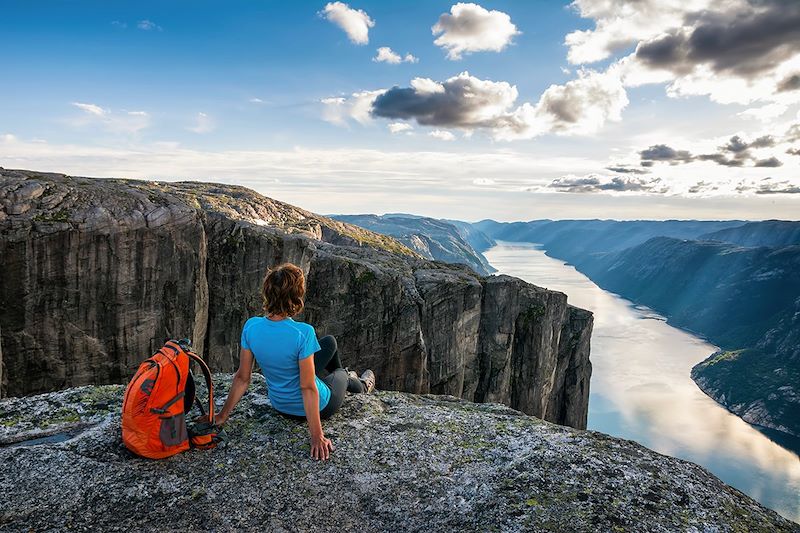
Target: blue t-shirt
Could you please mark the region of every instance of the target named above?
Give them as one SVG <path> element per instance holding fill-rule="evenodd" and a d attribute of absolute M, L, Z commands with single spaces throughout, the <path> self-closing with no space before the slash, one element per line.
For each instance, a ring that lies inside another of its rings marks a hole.
<path fill-rule="evenodd" d="M 274 321 L 262 316 L 250 318 L 244 325 L 241 337 L 241 348 L 250 349 L 261 368 L 268 386 L 268 393 L 273 407 L 284 413 L 299 416 L 306 416 L 300 385 L 299 360 L 313 355 L 320 347 L 313 326 L 287 318 L 279 321 Z M 316 382 L 319 393 L 319 410 L 325 409 L 330 397 L 330 389 L 315 375 Z"/>

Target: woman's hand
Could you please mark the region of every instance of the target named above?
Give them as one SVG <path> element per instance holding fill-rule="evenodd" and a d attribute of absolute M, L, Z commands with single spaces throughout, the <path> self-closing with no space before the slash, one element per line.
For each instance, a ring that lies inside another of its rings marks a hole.
<path fill-rule="evenodd" d="M 326 438 L 323 433 L 320 436 L 311 436 L 311 457 L 316 460 L 328 460 L 331 452 L 334 451 L 334 447 L 330 439 Z"/>
<path fill-rule="evenodd" d="M 229 392 L 223 407 L 220 412 L 216 414 L 216 423 L 219 427 L 226 422 L 230 414 L 241 398 L 247 390 L 250 383 L 254 358 L 252 352 L 248 349 L 241 349 L 239 366 L 233 378 Z"/>

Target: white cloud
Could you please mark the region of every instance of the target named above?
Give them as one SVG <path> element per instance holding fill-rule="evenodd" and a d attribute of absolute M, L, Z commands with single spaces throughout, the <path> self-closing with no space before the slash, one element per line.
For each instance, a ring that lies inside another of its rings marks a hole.
<path fill-rule="evenodd" d="M 73 102 L 72 105 L 82 111 L 82 115 L 69 121 L 72 126 L 80 128 L 91 127 L 93 126 L 102 128 L 113 133 L 134 134 L 150 126 L 150 116 L 147 112 L 141 111 L 113 111 L 91 103 Z"/>
<path fill-rule="evenodd" d="M 607 163 L 582 155 L 578 157 L 554 157 L 547 154 L 552 148 L 531 146 L 524 151 L 475 149 L 438 151 L 431 149 L 420 151 L 353 149 L 314 149 L 303 147 L 285 150 L 196 150 L 165 142 L 112 147 L 36 142 L 0 135 L 0 160 L 5 168 L 23 168 L 66 173 L 79 176 L 136 177 L 173 180 L 188 179 L 230 183 L 251 187 L 265 194 L 317 212 L 330 212 L 331 201 L 352 211 L 429 211 L 431 215 L 473 219 L 498 216 L 497 205 L 502 205 L 505 219 L 529 219 L 531 197 L 518 194 L 522 191 L 555 193 L 558 189 L 549 186 L 560 177 L 586 177 Z M 682 218 L 724 218 L 732 212 L 746 212 L 750 217 L 783 218 L 795 216 L 798 195 L 784 193 L 799 185 L 800 156 L 795 161 L 778 168 L 740 168 L 733 180 L 718 165 L 702 169 L 703 183 L 680 166 L 659 168 L 657 176 L 668 190 L 662 194 L 635 190 L 624 180 L 616 185 L 612 178 L 618 174 L 598 174 L 596 202 L 615 198 L 614 188 L 627 190 L 626 195 L 641 194 L 636 203 L 611 204 L 577 203 L 562 194 L 537 195 L 537 216 L 556 218 L 604 216 L 611 207 L 615 213 L 624 212 L 628 218 L 643 218 L 669 204 L 670 216 Z M 688 203 L 679 199 L 701 196 L 714 196 L 714 202 Z M 495 202 L 480 202 L 490 193 Z"/>
<path fill-rule="evenodd" d="M 106 115 L 108 112 L 98 105 L 87 103 L 73 102 L 72 105 L 84 111 L 89 114 L 101 117 Z"/>
<path fill-rule="evenodd" d="M 552 85 L 542 95 L 537 104 L 524 103 L 517 105 L 518 89 L 506 82 L 479 79 L 465 72 L 441 82 L 425 78 L 416 78 L 410 82 L 410 89 L 397 87 L 378 93 L 371 105 L 373 116 L 398 120 L 416 120 L 420 125 L 462 129 L 467 134 L 477 129 L 487 129 L 496 140 L 529 139 L 548 132 L 564 135 L 586 135 L 596 132 L 608 121 L 618 121 L 628 101 L 624 87 L 616 74 L 581 70 L 578 78 L 563 85 Z"/>
<path fill-rule="evenodd" d="M 419 94 L 428 94 L 445 93 L 446 91 L 444 85 L 428 78 L 418 78 L 411 79 L 410 86 Z M 467 72 L 463 73 L 468 76 Z"/>
<path fill-rule="evenodd" d="M 596 28 L 588 30 L 577 30 L 570 33 L 565 37 L 565 44 L 568 48 L 567 60 L 573 64 L 583 64 L 596 62 L 607 58 L 619 51 L 640 41 L 658 36 L 667 29 L 681 25 L 687 15 L 708 8 L 715 0 L 574 0 L 571 6 L 581 17 L 594 20 Z"/>
<path fill-rule="evenodd" d="M 779 103 L 774 103 L 770 104 L 766 104 L 759 107 L 746 109 L 745 111 L 738 113 L 738 115 L 747 118 L 754 118 L 764 122 L 768 122 L 783 115 L 787 111 L 788 107 L 787 105 Z"/>
<path fill-rule="evenodd" d="M 456 139 L 455 135 L 451 132 L 445 130 L 441 130 L 437 129 L 437 130 L 430 131 L 428 135 L 443 141 L 453 141 Z"/>
<path fill-rule="evenodd" d="M 263 101 L 262 99 L 257 97 L 254 97 L 247 100 L 251 103 L 259 104 L 264 103 L 264 99 Z"/>
<path fill-rule="evenodd" d="M 589 63 L 605 59 L 620 51 L 633 48 L 634 52 L 613 63 L 610 68 L 618 71 L 626 87 L 666 83 L 667 96 L 676 97 L 703 95 L 721 104 L 762 102 L 789 105 L 800 101 L 800 91 L 786 90 L 787 84 L 800 69 L 800 49 L 797 45 L 800 34 L 800 3 L 775 0 L 621 0 L 613 2 L 606 0 L 575 0 L 572 5 L 583 17 L 594 19 L 595 29 L 571 32 L 565 39 L 569 61 L 576 64 Z M 776 108 L 763 108 L 760 115 L 778 112 Z"/>
<path fill-rule="evenodd" d="M 161 31 L 164 29 L 152 21 L 144 19 L 146 20 L 140 20 L 137 24 L 137 28 L 141 30 L 148 31 Z"/>
<path fill-rule="evenodd" d="M 375 23 L 364 10 L 358 10 L 350 8 L 348 4 L 338 1 L 328 3 L 320 14 L 329 21 L 340 27 L 347 35 L 350 41 L 359 45 L 366 45 L 369 41 L 369 28 L 374 27 Z"/>
<path fill-rule="evenodd" d="M 545 90 L 534 109 L 535 119 L 528 119 L 526 123 L 536 125 L 544 120 L 546 131 L 568 135 L 589 135 L 597 132 L 609 121 L 620 121 L 622 111 L 629 103 L 626 92 L 619 77 L 613 72 L 600 73 L 593 71 L 580 71 L 578 78 L 561 85 L 552 85 Z"/>
<path fill-rule="evenodd" d="M 404 132 L 409 132 L 413 130 L 413 127 L 409 124 L 401 122 L 396 122 L 394 123 L 390 123 L 386 126 L 392 134 L 396 134 Z"/>
<path fill-rule="evenodd" d="M 389 47 L 381 47 L 377 49 L 377 55 L 372 60 L 375 62 L 385 62 L 391 64 L 399 64 L 404 62 L 411 63 L 417 63 L 419 59 L 408 52 L 404 57 L 395 52 Z"/>
<path fill-rule="evenodd" d="M 450 13 L 445 13 L 440 16 L 438 21 L 432 28 L 433 35 L 439 35 L 434 44 L 446 50 L 448 59 L 455 60 L 461 59 L 464 53 L 487 51 L 500 52 L 512 42 L 513 37 L 520 33 L 507 14 L 496 10 L 487 10 L 478 4 L 470 3 L 457 3 L 451 7 Z"/>
<path fill-rule="evenodd" d="M 211 117 L 205 113 L 201 112 L 198 112 L 195 117 L 195 124 L 186 128 L 189 131 L 199 134 L 203 134 L 211 132 L 215 129 L 215 123 Z"/>
<path fill-rule="evenodd" d="M 364 125 L 372 121 L 371 108 L 376 97 L 384 92 L 383 90 L 377 90 L 375 91 L 363 91 L 354 93 L 348 97 L 330 97 L 321 99 L 322 109 L 322 119 L 328 122 L 338 125 L 343 126 L 347 125 L 350 120 L 354 120 L 360 124 Z"/>

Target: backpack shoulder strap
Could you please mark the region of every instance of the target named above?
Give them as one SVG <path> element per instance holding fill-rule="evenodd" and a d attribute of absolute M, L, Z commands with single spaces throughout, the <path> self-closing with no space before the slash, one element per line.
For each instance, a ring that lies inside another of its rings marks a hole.
<path fill-rule="evenodd" d="M 209 421 L 213 426 L 215 423 L 215 414 L 213 390 L 213 384 L 209 367 L 201 357 L 190 351 L 186 351 L 186 353 L 192 361 L 195 361 L 200 367 L 205 379 L 207 387 L 209 400 L 209 407 L 208 411 Z"/>

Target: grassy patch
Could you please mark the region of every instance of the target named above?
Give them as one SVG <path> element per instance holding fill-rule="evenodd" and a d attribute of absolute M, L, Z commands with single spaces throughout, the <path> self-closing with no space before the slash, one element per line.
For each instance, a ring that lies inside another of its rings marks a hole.
<path fill-rule="evenodd" d="M 70 217 L 70 212 L 66 209 L 61 209 L 54 213 L 40 213 L 34 216 L 33 220 L 37 222 L 43 222 L 47 223 L 56 222 L 68 222 Z"/>
<path fill-rule="evenodd" d="M 520 315 L 523 322 L 526 326 L 534 323 L 539 320 L 544 316 L 545 312 L 545 307 L 540 304 L 531 306 Z"/>
<path fill-rule="evenodd" d="M 375 280 L 376 278 L 375 273 L 370 270 L 364 270 L 357 275 L 355 279 L 355 284 L 358 286 L 366 284 Z"/>

